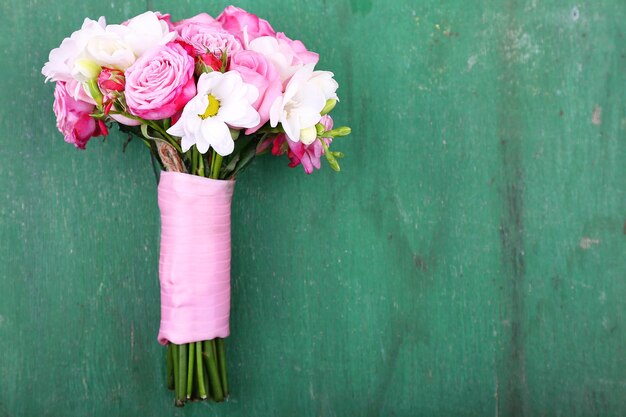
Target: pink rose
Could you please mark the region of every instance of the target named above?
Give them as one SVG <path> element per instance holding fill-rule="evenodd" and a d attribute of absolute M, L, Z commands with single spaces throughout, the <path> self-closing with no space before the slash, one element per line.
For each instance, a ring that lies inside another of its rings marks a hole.
<path fill-rule="evenodd" d="M 297 40 L 292 40 L 279 32 L 276 36 L 261 36 L 251 41 L 248 46 L 248 49 L 262 54 L 272 62 L 278 71 L 284 86 L 286 86 L 289 80 L 299 69 L 308 64 L 317 64 L 319 57 L 318 53 L 308 51 L 302 42 Z"/>
<path fill-rule="evenodd" d="M 96 105 L 96 101 L 89 95 L 83 86 L 83 83 L 73 79 L 72 80 L 65 82 L 65 89 L 74 100 L 85 102 L 89 104 Z"/>
<path fill-rule="evenodd" d="M 256 15 L 249 13 L 242 9 L 234 6 L 227 6 L 216 20 L 221 23 L 223 28 L 236 36 L 243 45 L 247 45 L 249 41 L 261 36 L 274 36 L 275 32 L 271 26 L 266 20 L 258 18 Z"/>
<path fill-rule="evenodd" d="M 180 35 L 182 29 L 189 26 L 199 28 L 205 28 L 222 29 L 221 24 L 217 20 L 206 13 L 201 13 L 196 16 L 173 23 L 174 28 Z"/>
<path fill-rule="evenodd" d="M 64 136 L 66 142 L 74 144 L 74 146 L 83 150 L 91 137 L 109 134 L 102 120 L 96 120 L 89 115 L 95 110 L 95 105 L 82 101 L 75 100 L 70 94 L 68 90 L 65 82 L 57 82 L 54 93 L 55 100 L 53 105 L 53 109 L 57 119 L 57 128 Z"/>
<path fill-rule="evenodd" d="M 257 126 L 247 129 L 245 133 L 250 134 L 255 132 L 269 120 L 270 109 L 275 99 L 282 94 L 282 85 L 279 73 L 268 59 L 264 56 L 253 51 L 241 51 L 232 55 L 229 67 L 229 70 L 233 70 L 239 72 L 244 82 L 254 85 L 259 90 L 259 95 L 253 106 L 258 112 L 260 116 L 260 122 Z"/>
<path fill-rule="evenodd" d="M 294 55 L 292 65 L 298 65 L 317 64 L 319 60 L 319 54 L 307 50 L 305 46 L 301 41 L 297 40 L 293 40 L 289 38 L 283 33 L 279 32 L 276 36 L 280 43 L 284 42 L 290 47 Z"/>
<path fill-rule="evenodd" d="M 165 22 L 168 27 L 170 31 L 174 31 L 174 26 L 172 22 L 171 21 L 171 16 L 169 13 L 163 14 L 157 11 L 155 14 L 158 19 L 159 20 Z"/>
<path fill-rule="evenodd" d="M 126 79 L 125 96 L 130 113 L 147 120 L 156 120 L 169 118 L 182 109 L 189 100 L 195 96 L 196 92 L 194 77 L 194 61 L 181 46 L 175 43 L 169 44 L 152 48 L 142 55 L 126 72 Z"/>
<path fill-rule="evenodd" d="M 178 32 L 180 40 L 193 47 L 194 55 L 204 54 L 208 52 L 219 56 L 225 49 L 229 55 L 243 48 L 241 44 L 237 38 L 222 28 L 220 23 L 206 13 L 202 13 L 192 18 L 180 21 L 174 24 L 174 28 Z"/>

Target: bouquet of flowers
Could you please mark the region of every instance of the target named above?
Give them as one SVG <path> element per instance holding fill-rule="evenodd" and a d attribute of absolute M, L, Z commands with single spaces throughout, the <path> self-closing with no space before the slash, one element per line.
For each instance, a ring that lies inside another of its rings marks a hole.
<path fill-rule="evenodd" d="M 230 5 L 216 19 L 205 13 L 174 23 L 168 14 L 148 11 L 121 24 L 106 24 L 103 16 L 97 21 L 86 19 L 81 27 L 51 52 L 42 72 L 47 81 L 56 82 L 53 109 L 57 119 L 57 126 L 67 142 L 82 150 L 92 137 L 105 136 L 115 122 L 123 132 L 141 139 L 161 168 L 158 191 L 161 225 L 159 274 L 161 286 L 161 319 L 158 342 L 167 346 L 167 386 L 175 392 L 176 405 L 183 405 L 188 400 L 206 400 L 222 401 L 229 395 L 224 340 L 229 334 L 230 288 L 230 206 L 235 180 L 256 156 L 269 153 L 277 156 L 287 154 L 291 168 L 301 165 L 308 174 L 319 168 L 322 155 L 334 170 L 339 171 L 338 159 L 344 154 L 329 150 L 334 138 L 350 134 L 349 127 L 334 128 L 330 113 L 338 101 L 336 93 L 338 86 L 331 72 L 315 70 L 319 55 L 308 50 L 303 43 L 274 30 L 268 21 Z"/>

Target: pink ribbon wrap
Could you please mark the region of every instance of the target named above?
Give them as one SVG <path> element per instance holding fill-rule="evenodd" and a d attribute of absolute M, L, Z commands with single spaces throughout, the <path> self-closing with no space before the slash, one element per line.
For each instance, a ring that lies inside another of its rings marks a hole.
<path fill-rule="evenodd" d="M 158 203 L 161 215 L 161 234 L 159 270 L 161 294 L 161 318 L 158 340 L 163 346 L 170 342 L 181 344 L 227 337 L 229 332 L 231 239 L 231 203 L 235 181 L 217 180 L 177 172 L 162 172 L 158 188 Z"/>

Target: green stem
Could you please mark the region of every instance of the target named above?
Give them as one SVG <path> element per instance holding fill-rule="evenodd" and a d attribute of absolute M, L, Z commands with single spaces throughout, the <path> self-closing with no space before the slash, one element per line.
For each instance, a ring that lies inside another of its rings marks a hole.
<path fill-rule="evenodd" d="M 155 121 L 145 120 L 141 118 L 130 114 L 126 112 L 112 111 L 108 114 L 119 115 L 132 119 L 148 125 L 161 134 L 178 152 L 182 154 L 182 149 L 176 140 L 170 135 L 159 125 Z"/>
<path fill-rule="evenodd" d="M 203 156 L 199 151 L 198 154 L 198 175 L 202 177 L 206 177 L 205 176 L 204 157 Z"/>
<path fill-rule="evenodd" d="M 166 358 L 167 380 L 167 385 L 168 389 L 173 390 L 175 389 L 174 376 L 174 363 L 173 356 L 172 350 L 173 352 L 173 347 L 170 342 L 167 347 Z"/>
<path fill-rule="evenodd" d="M 178 385 L 176 390 L 176 394 L 177 405 L 183 405 L 185 401 L 186 388 L 187 378 L 187 368 L 188 346 L 187 344 L 180 344 L 179 347 L 179 372 Z"/>
<path fill-rule="evenodd" d="M 211 149 L 210 152 L 210 159 L 209 174 L 209 178 L 213 178 L 213 174 L 212 176 L 214 166 L 215 164 L 215 156 L 217 155 L 215 151 Z"/>
<path fill-rule="evenodd" d="M 221 377 L 221 382 L 225 397 L 228 397 L 229 392 L 228 383 L 226 361 L 226 355 L 224 341 L 221 337 L 216 339 L 217 351 L 217 358 L 219 370 Z"/>
<path fill-rule="evenodd" d="M 195 343 L 190 343 L 188 346 L 189 352 L 188 357 L 187 380 L 186 389 L 186 393 L 187 399 L 191 399 L 192 394 L 194 369 L 195 361 Z"/>
<path fill-rule="evenodd" d="M 175 397 L 178 398 L 179 388 L 180 390 L 179 377 L 180 372 L 179 361 L 179 346 L 175 344 L 171 343 L 172 347 L 172 353 L 174 373 L 174 379 Z M 177 401 L 176 405 L 179 405 Z"/>
<path fill-rule="evenodd" d="M 215 359 L 217 365 L 217 351 L 215 341 L 215 339 L 212 339 L 210 342 L 213 354 L 213 356 Z"/>
<path fill-rule="evenodd" d="M 202 355 L 203 357 L 203 361 L 204 381 L 207 398 L 210 398 L 211 392 L 211 388 L 209 376 L 208 366 L 208 362 L 206 359 L 206 355 Z M 202 348 L 202 342 L 200 342 L 201 344 L 201 350 Z"/>
<path fill-rule="evenodd" d="M 205 385 L 205 381 L 203 369 L 202 356 L 202 342 L 195 342 L 196 350 L 196 367 L 198 387 L 199 395 L 202 400 L 207 398 Z"/>
<path fill-rule="evenodd" d="M 217 179 L 219 179 L 219 175 L 222 163 L 223 157 L 216 152 L 214 152 L 214 160 L 211 167 L 211 173 L 210 178 Z"/>
<path fill-rule="evenodd" d="M 191 171 L 192 175 L 195 175 L 196 174 L 197 166 L 197 159 L 196 155 L 198 152 L 196 147 L 194 145 L 191 149 L 191 167 L 192 165 Z"/>
<path fill-rule="evenodd" d="M 213 399 L 217 402 L 223 401 L 223 393 L 219 376 L 216 361 L 210 341 L 204 341 L 203 343 L 204 351 L 203 355 L 205 360 L 209 375 L 210 382 L 210 386 Z"/>

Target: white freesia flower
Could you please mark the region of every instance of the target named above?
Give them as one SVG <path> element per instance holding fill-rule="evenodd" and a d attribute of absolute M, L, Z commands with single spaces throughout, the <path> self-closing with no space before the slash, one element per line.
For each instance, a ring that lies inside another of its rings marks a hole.
<path fill-rule="evenodd" d="M 197 86 L 197 95 L 186 104 L 179 120 L 166 131 L 168 133 L 182 138 L 181 146 L 184 153 L 194 145 L 204 155 L 212 146 L 217 153 L 223 156 L 229 155 L 234 150 L 234 142 L 231 136 L 229 128 L 249 128 L 258 125 L 260 118 L 259 114 L 252 106 L 258 97 L 259 93 L 257 88 L 250 84 L 244 83 L 239 72 L 231 71 L 224 73 L 214 71 L 200 76 Z"/>
<path fill-rule="evenodd" d="M 336 91 L 338 87 L 338 83 L 333 79 L 334 73 L 327 71 L 314 71 L 309 81 L 315 85 L 322 90 L 325 96 L 326 100 L 333 99 L 339 101 Z"/>
<path fill-rule="evenodd" d="M 86 45 L 94 37 L 105 33 L 106 20 L 103 16 L 97 21 L 89 19 L 85 19 L 80 30 L 74 31 L 69 38 L 65 38 L 59 47 L 52 50 L 49 55 L 49 60 L 44 66 L 41 73 L 46 77 L 46 81 L 63 81 L 67 82 L 74 79 L 73 74 L 75 61 L 83 56 Z"/>
<path fill-rule="evenodd" d="M 309 63 L 295 73 L 287 85 L 284 94 L 275 100 L 270 110 L 270 125 L 275 128 L 280 122 L 289 140 L 296 142 L 300 141 L 306 145 L 311 144 L 317 137 L 311 133 L 315 130 L 315 125 L 321 120 L 321 112 L 325 105 L 327 99 L 337 97 L 335 93 L 338 85 L 332 78 L 332 73 L 321 71 L 313 71 L 314 65 Z"/>

